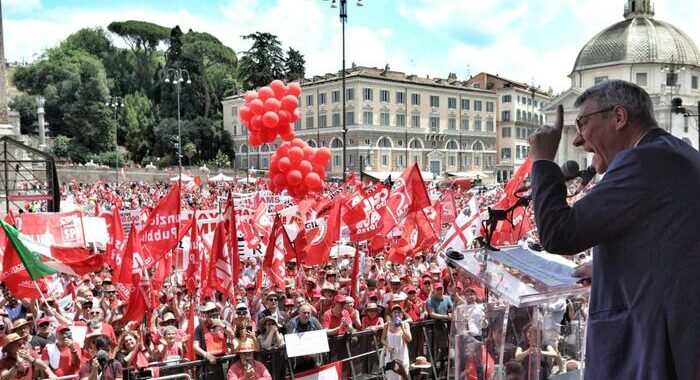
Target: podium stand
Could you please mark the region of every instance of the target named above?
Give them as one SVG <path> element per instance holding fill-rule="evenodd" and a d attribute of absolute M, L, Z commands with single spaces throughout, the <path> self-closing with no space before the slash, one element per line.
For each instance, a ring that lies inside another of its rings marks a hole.
<path fill-rule="evenodd" d="M 535 251 L 524 246 L 507 246 L 494 251 L 484 249 L 468 250 L 460 253 L 464 256 L 445 253 L 440 254 L 449 266 L 456 268 L 482 284 L 486 289 L 487 302 L 484 307 L 483 335 L 481 340 L 465 330 L 468 322 L 463 319 L 470 314 L 456 310 L 454 317 L 454 328 L 450 337 L 454 348 L 454 379 L 471 378 L 488 380 L 493 379 L 505 379 L 504 354 L 506 347 L 506 335 L 513 332 L 507 331 L 509 315 L 516 308 L 533 307 L 530 329 L 528 335 L 533 339 L 527 343 L 534 347 L 542 347 L 542 315 L 545 310 L 544 305 L 568 297 L 585 296 L 590 289 L 577 283 L 571 275 L 576 265 L 563 257 Z M 540 364 L 542 360 L 540 350 L 532 350 L 527 367 L 527 379 L 541 379 L 540 374 Z M 501 303 L 488 303 L 489 290 L 499 296 Z"/>

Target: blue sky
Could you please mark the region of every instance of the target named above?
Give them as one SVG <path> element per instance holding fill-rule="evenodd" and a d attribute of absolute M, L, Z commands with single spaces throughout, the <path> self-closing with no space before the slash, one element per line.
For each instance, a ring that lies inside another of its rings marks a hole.
<path fill-rule="evenodd" d="M 622 20 L 623 0 L 364 0 L 364 7 L 358 7 L 355 0 L 348 0 L 349 10 L 346 38 L 347 63 L 381 67 L 388 63 L 392 69 L 429 77 L 446 77 L 449 72 L 455 72 L 460 79 L 483 71 L 561 91 L 569 86 L 568 74 L 582 45 L 605 27 Z M 340 68 L 340 26 L 337 9 L 331 9 L 331 1 L 315 0 L 123 0 L 119 1 L 41 0 L 3 0 L 3 10 L 6 58 L 10 61 L 31 61 L 46 48 L 55 45 L 71 33 L 83 27 L 106 26 L 110 21 L 133 19 L 147 20 L 166 26 L 180 25 L 183 30 L 193 29 L 211 33 L 238 52 L 246 50 L 249 44 L 239 36 L 257 31 L 268 31 L 279 36 L 283 44 L 301 50 L 307 60 L 307 76 L 336 71 Z M 700 13 L 700 2 L 655 1 L 656 18 L 677 25 L 700 44 L 700 24 L 687 15 Z M 122 44 L 116 36 L 115 43 Z"/>

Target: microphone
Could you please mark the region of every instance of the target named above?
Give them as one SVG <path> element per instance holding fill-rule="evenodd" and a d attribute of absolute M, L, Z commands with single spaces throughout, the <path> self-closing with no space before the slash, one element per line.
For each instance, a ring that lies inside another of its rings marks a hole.
<path fill-rule="evenodd" d="M 580 170 L 579 165 L 576 161 L 570 160 L 564 163 L 561 168 L 562 173 L 566 182 L 577 178 L 581 178 L 581 182 L 578 189 L 572 196 L 577 194 L 594 178 L 597 173 L 594 166 L 589 166 L 584 170 Z"/>

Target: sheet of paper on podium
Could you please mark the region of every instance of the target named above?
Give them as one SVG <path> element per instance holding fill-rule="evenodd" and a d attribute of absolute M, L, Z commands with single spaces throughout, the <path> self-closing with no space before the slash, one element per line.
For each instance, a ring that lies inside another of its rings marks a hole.
<path fill-rule="evenodd" d="M 579 279 L 571 276 L 575 267 L 574 263 L 567 260 L 560 260 L 558 256 L 546 253 L 536 253 L 525 248 L 519 247 L 514 249 L 491 252 L 489 254 L 490 258 L 506 265 L 540 281 L 546 285 L 552 287 L 572 285 L 576 283 Z"/>
<path fill-rule="evenodd" d="M 325 328 L 324 330 L 310 331 L 302 333 L 286 334 L 285 337 L 285 344 L 288 358 L 316 354 L 330 351 L 329 350 L 328 338 Z"/>

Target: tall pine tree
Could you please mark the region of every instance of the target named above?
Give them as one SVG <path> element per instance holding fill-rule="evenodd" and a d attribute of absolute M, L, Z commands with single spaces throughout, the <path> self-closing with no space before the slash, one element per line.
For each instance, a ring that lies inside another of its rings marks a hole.
<path fill-rule="evenodd" d="M 285 61 L 280 42 L 277 36 L 269 33 L 256 32 L 242 37 L 245 39 L 254 41 L 251 48 L 244 53 L 238 64 L 238 75 L 241 83 L 245 89 L 252 89 L 267 85 L 273 80 L 280 79 L 285 77 Z"/>

